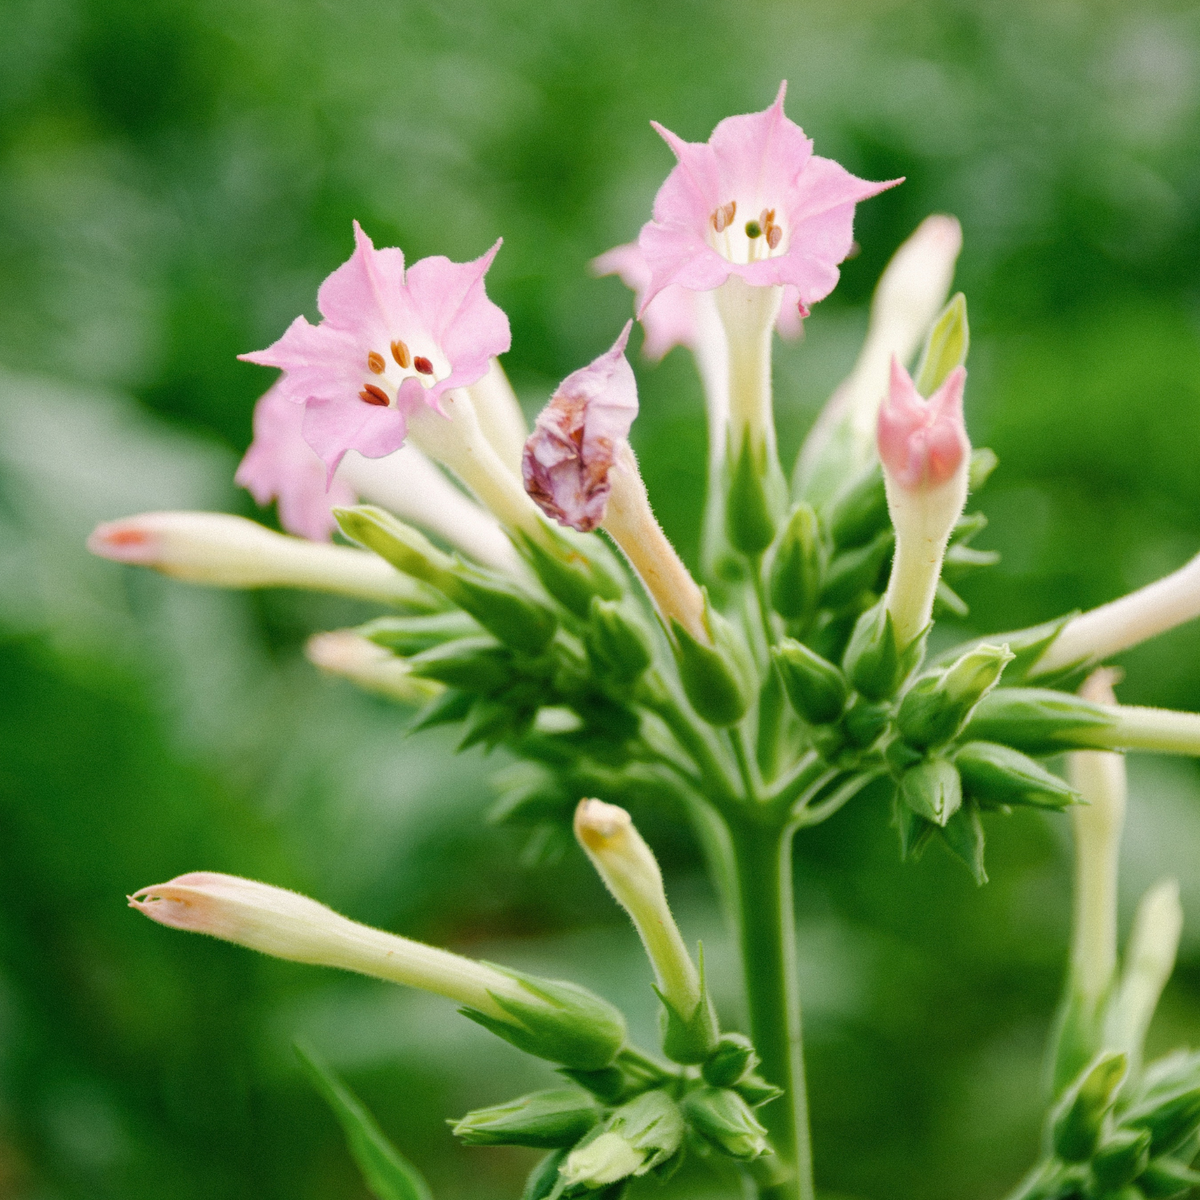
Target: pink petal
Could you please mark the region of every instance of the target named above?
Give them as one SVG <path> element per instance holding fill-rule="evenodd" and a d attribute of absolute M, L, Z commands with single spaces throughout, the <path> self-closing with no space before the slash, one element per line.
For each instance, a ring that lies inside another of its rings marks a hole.
<path fill-rule="evenodd" d="M 326 465 L 328 481 L 332 481 L 335 472 L 347 450 L 354 449 L 369 458 L 383 457 L 399 449 L 404 443 L 407 427 L 404 414 L 399 407 L 367 405 L 356 397 L 350 400 L 340 399 L 311 398 L 305 406 L 302 430 L 304 439 Z"/>
<path fill-rule="evenodd" d="M 604 518 L 610 487 L 609 475 L 619 445 L 625 441 L 638 408 L 636 381 L 624 353 L 632 322 L 628 322 L 612 348 L 587 366 L 566 377 L 536 421 L 534 430 L 526 444 L 522 467 L 526 490 L 545 512 L 559 522 L 585 532 L 594 529 Z"/>
<path fill-rule="evenodd" d="M 960 366 L 951 372 L 937 391 L 926 401 L 918 394 L 911 378 L 897 359 L 893 356 L 889 391 L 878 417 L 877 439 L 880 458 L 890 478 L 906 490 L 924 490 L 945 483 L 960 469 L 969 450 L 962 409 L 966 370 Z"/>

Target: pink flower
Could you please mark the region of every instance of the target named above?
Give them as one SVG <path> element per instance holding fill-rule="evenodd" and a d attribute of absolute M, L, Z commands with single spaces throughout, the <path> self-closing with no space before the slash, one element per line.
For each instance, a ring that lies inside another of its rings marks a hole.
<path fill-rule="evenodd" d="M 695 293 L 679 285 L 668 285 L 644 306 L 643 299 L 651 284 L 651 271 L 638 243 L 628 243 L 613 248 L 593 260 L 592 269 L 600 276 L 616 274 L 635 294 L 635 303 L 645 334 L 643 353 L 652 361 L 660 361 L 676 344 L 695 351 L 700 333 L 700 321 L 696 311 L 697 299 Z M 785 339 L 794 340 L 802 333 L 802 319 L 808 312 L 800 302 L 798 289 L 788 284 L 784 289 L 780 311 L 775 328 Z"/>
<path fill-rule="evenodd" d="M 839 278 L 838 265 L 851 250 L 854 204 L 902 181 L 878 183 L 857 179 L 834 161 L 812 155 L 812 141 L 782 113 L 786 81 L 772 106 L 760 113 L 729 117 L 719 123 L 707 143 L 689 143 L 653 122 L 679 160 L 656 195 L 652 220 L 642 227 L 638 242 L 652 276 L 642 303 L 643 310 L 666 288 L 674 284 L 698 291 L 717 288 L 733 273 L 755 286 L 792 285 L 797 291 L 801 314 L 831 291 Z"/>
<path fill-rule="evenodd" d="M 302 430 L 306 408 L 289 400 L 284 389 L 285 376 L 257 401 L 253 420 L 254 439 L 235 474 L 235 482 L 247 489 L 259 505 L 265 506 L 277 498 L 280 523 L 287 531 L 316 541 L 328 540 L 336 525 L 332 512 L 332 507 L 353 505 L 357 498 L 352 488 L 340 479 L 327 479 L 327 472 L 319 456 L 304 439 Z"/>
<path fill-rule="evenodd" d="M 325 280 L 317 295 L 323 321 L 315 328 L 301 315 L 271 348 L 241 356 L 244 360 L 281 368 L 286 372 L 278 386 L 286 399 L 305 406 L 302 436 L 326 464 L 329 481 L 346 451 L 354 448 L 367 457 L 381 457 L 398 449 L 405 440 L 408 416 L 423 404 L 440 411 L 439 399 L 446 390 L 475 383 L 487 372 L 490 358 L 507 350 L 511 341 L 507 316 L 486 297 L 482 280 L 501 243 L 472 263 L 456 264 L 441 255 L 420 260 L 405 271 L 403 254 L 398 248 L 377 249 L 355 221 L 356 248 L 352 257 Z"/>
<path fill-rule="evenodd" d="M 636 381 L 624 352 L 633 321 L 629 321 L 610 350 L 564 380 L 538 418 L 525 447 L 522 469 L 526 490 L 545 513 L 562 524 L 584 532 L 594 530 L 604 519 L 611 483 L 609 477 L 618 450 L 625 441 L 638 408 Z"/>
<path fill-rule="evenodd" d="M 877 435 L 879 454 L 890 480 L 907 491 L 923 491 L 937 487 L 953 478 L 962 466 L 970 448 L 965 428 L 962 403 L 966 374 L 965 367 L 956 367 L 927 401 L 919 395 L 908 373 L 893 355 L 889 391 L 878 416 Z"/>

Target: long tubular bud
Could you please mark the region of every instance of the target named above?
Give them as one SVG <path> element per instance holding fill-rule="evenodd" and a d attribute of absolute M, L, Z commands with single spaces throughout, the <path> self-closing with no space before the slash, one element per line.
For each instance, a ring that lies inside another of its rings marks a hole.
<path fill-rule="evenodd" d="M 423 405 L 410 416 L 408 428 L 409 438 L 419 449 L 457 474 L 485 506 L 508 528 L 523 532 L 540 543 L 546 542 L 545 528 L 539 511 L 527 495 L 519 477 L 513 473 L 484 434 L 471 399 L 465 391 L 457 390 L 442 397 L 444 416 Z"/>
<path fill-rule="evenodd" d="M 316 634 L 307 641 L 305 651 L 310 662 L 326 673 L 347 679 L 365 690 L 404 703 L 420 705 L 442 693 L 442 686 L 430 680 L 414 676 L 405 660 L 365 637 L 349 629 Z"/>
<path fill-rule="evenodd" d="M 1097 662 L 1200 616 L 1200 554 L 1180 569 L 1149 585 L 1110 603 L 1089 611 L 1069 621 L 1030 671 L 1030 677 L 1044 674 L 1079 663 Z"/>
<path fill-rule="evenodd" d="M 526 421 L 514 391 L 498 359 L 492 358 L 488 371 L 481 379 L 467 387 L 482 432 L 504 463 L 519 477 L 524 446 L 528 433 Z"/>
<path fill-rule="evenodd" d="M 463 493 L 415 445 L 406 445 L 391 455 L 376 459 L 367 458 L 355 452 L 348 453 L 338 468 L 338 478 L 346 482 L 363 501 L 379 505 L 405 520 L 424 527 L 478 562 L 513 575 L 521 575 L 523 571 L 519 556 L 495 517 Z"/>
<path fill-rule="evenodd" d="M 197 512 L 153 512 L 101 524 L 89 536 L 87 546 L 92 553 L 114 561 L 149 567 L 173 577 L 190 582 L 233 588 L 287 587 L 327 592 L 430 609 L 442 606 L 432 591 L 368 552 L 279 534 L 245 518 L 228 514 Z"/>
<path fill-rule="evenodd" d="M 756 458 L 765 451 L 768 463 L 774 461 L 776 454 L 771 372 L 773 333 L 782 298 L 782 288 L 753 287 L 735 274 L 715 291 L 716 305 L 726 335 L 729 378 L 729 420 L 732 437 L 732 459 L 739 455 L 743 441 L 749 438 Z"/>
<path fill-rule="evenodd" d="M 1089 1012 L 1094 1014 L 1111 989 L 1116 969 L 1118 857 L 1126 807 L 1127 783 L 1124 755 L 1107 751 L 1076 751 L 1068 755 L 1068 777 L 1086 803 L 1070 807 L 1075 847 L 1074 911 L 1071 950 L 1072 983 Z M 1080 693 L 1092 702 L 1116 705 L 1111 671 L 1098 671 L 1089 678 Z"/>
<path fill-rule="evenodd" d="M 690 1018 L 703 998 L 700 978 L 669 907 L 658 862 L 624 809 L 595 799 L 583 799 L 577 807 L 574 820 L 575 835 L 610 892 L 632 919 L 656 974 L 663 997 L 685 1018 Z"/>

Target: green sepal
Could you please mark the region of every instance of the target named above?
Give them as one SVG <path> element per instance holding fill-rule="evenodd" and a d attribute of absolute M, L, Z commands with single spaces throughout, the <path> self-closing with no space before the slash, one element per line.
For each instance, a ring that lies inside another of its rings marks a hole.
<path fill-rule="evenodd" d="M 864 545 L 835 554 L 829 563 L 820 597 L 821 607 L 839 609 L 856 601 L 866 592 L 875 591 L 886 563 L 892 551 L 895 533 L 889 526 Z"/>
<path fill-rule="evenodd" d="M 969 615 L 970 610 L 967 604 L 947 583 L 944 579 L 939 579 L 935 589 L 934 612 L 933 617 L 948 616 L 958 620 L 965 620 Z"/>
<path fill-rule="evenodd" d="M 916 680 L 905 694 L 898 709 L 896 721 L 900 734 L 909 744 L 923 750 L 944 744 L 956 736 L 979 701 L 995 687 L 1012 655 L 1006 647 L 984 644 L 971 649 L 948 668 L 927 673 Z"/>
<path fill-rule="evenodd" d="M 1156 1156 L 1170 1153 L 1190 1137 L 1200 1126 L 1200 1086 L 1192 1086 L 1164 1095 L 1156 1095 L 1122 1114 L 1121 1125 L 1137 1129 L 1147 1129 L 1151 1135 L 1151 1153 Z"/>
<path fill-rule="evenodd" d="M 737 1032 L 728 1032 L 721 1035 L 716 1046 L 701 1068 L 701 1073 L 706 1083 L 716 1087 L 733 1087 L 758 1066 L 760 1061 L 749 1038 Z"/>
<path fill-rule="evenodd" d="M 775 521 L 767 483 L 768 466 L 766 446 L 756 451 L 749 436 L 742 436 L 740 451 L 732 464 L 726 500 L 726 533 L 733 548 L 749 558 L 757 558 L 771 545 L 775 535 Z"/>
<path fill-rule="evenodd" d="M 502 700 L 481 696 L 475 700 L 464 721 L 462 736 L 457 748 L 461 751 L 476 745 L 483 745 L 490 749 L 527 730 L 534 717 L 534 709 L 524 708 Z"/>
<path fill-rule="evenodd" d="M 558 1073 L 579 1084 L 608 1105 L 619 1104 L 644 1091 L 669 1084 L 675 1077 L 670 1069 L 639 1052 L 625 1047 L 610 1066 L 596 1070 L 581 1070 L 564 1067 L 558 1068 Z"/>
<path fill-rule="evenodd" d="M 458 1120 L 448 1121 L 455 1136 L 468 1145 L 516 1145 L 545 1149 L 574 1146 L 601 1118 L 601 1109 L 594 1096 L 579 1088 L 557 1088 L 532 1093 L 502 1104 L 474 1110 Z"/>
<path fill-rule="evenodd" d="M 928 398 L 939 388 L 952 371 L 965 362 L 969 347 L 969 328 L 965 295 L 960 292 L 951 298 L 934 323 L 926 340 L 914 379 L 916 389 L 921 396 Z"/>
<path fill-rule="evenodd" d="M 672 1162 L 682 1147 L 686 1128 L 683 1116 L 677 1104 L 665 1091 L 658 1089 L 644 1092 L 615 1110 L 607 1120 L 606 1127 L 629 1141 L 636 1149 L 648 1153 L 645 1163 L 633 1173 L 639 1176 L 658 1171 L 670 1163 L 673 1169 L 679 1162 Z"/>
<path fill-rule="evenodd" d="M 1138 1187 L 1147 1200 L 1169 1200 L 1189 1194 L 1200 1182 L 1200 1174 L 1182 1162 L 1168 1158 L 1160 1158 L 1150 1162 L 1137 1181 Z"/>
<path fill-rule="evenodd" d="M 408 657 L 459 638 L 479 635 L 483 632 L 478 622 L 463 611 L 449 611 L 431 615 L 405 616 L 387 616 L 376 619 L 357 628 L 358 634 L 402 657 Z"/>
<path fill-rule="evenodd" d="M 920 858 L 937 828 L 935 824 L 916 814 L 901 798 L 900 790 L 897 786 L 893 802 L 893 823 L 897 829 L 899 837 L 901 862 L 915 861 Z"/>
<path fill-rule="evenodd" d="M 1015 685 L 1025 681 L 1029 672 L 1058 636 L 1064 626 L 1078 615 L 1078 609 L 1051 621 L 1021 630 L 991 635 L 952 648 L 939 655 L 934 665 L 947 665 L 975 646 L 986 643 L 1007 645 L 1014 657 L 1005 670 L 1006 684 Z M 1038 677 L 1039 683 L 1048 684 L 1055 682 L 1061 672 Z M 1071 674 L 1077 669 L 1072 666 L 1064 670 Z"/>
<path fill-rule="evenodd" d="M 898 689 L 920 660 L 924 651 L 924 631 L 902 650 L 897 644 L 891 617 L 881 599 L 858 618 L 843 657 L 842 665 L 852 685 L 868 699 L 878 701 L 889 699 Z"/>
<path fill-rule="evenodd" d="M 850 741 L 861 750 L 870 749 L 889 725 L 892 711 L 887 704 L 873 702 L 860 695 L 854 697 L 843 716 L 841 724 Z"/>
<path fill-rule="evenodd" d="M 1095 998 L 1084 996 L 1072 978 L 1068 978 L 1066 991 L 1056 1016 L 1049 1049 L 1051 1095 L 1056 1101 L 1074 1083 L 1103 1046 L 1105 1017 L 1115 979 L 1115 971 L 1113 978 L 1101 996 Z"/>
<path fill-rule="evenodd" d="M 922 762 L 906 770 L 900 780 L 900 797 L 917 816 L 944 828 L 962 806 L 962 792 L 959 774 L 952 763 L 940 758 Z"/>
<path fill-rule="evenodd" d="M 787 637 L 771 653 L 791 705 L 801 718 L 811 725 L 831 724 L 840 718 L 849 696 L 849 684 L 843 672 L 834 664 L 825 659 L 802 643 Z"/>
<path fill-rule="evenodd" d="M 962 779 L 964 792 L 986 806 L 1007 805 L 1021 805 L 1057 809 L 1082 802 L 1081 796 L 1065 781 L 1026 755 L 1010 747 L 991 742 L 971 741 L 961 746 L 953 757 Z"/>
<path fill-rule="evenodd" d="M 626 604 L 592 595 L 588 610 L 588 623 L 583 632 L 589 658 L 599 678 L 624 687 L 631 685 L 641 676 L 652 661 L 650 634 L 639 616 Z"/>
<path fill-rule="evenodd" d="M 968 486 L 970 494 L 976 493 L 984 487 L 999 464 L 998 454 L 986 446 L 972 449 L 969 465 Z"/>
<path fill-rule="evenodd" d="M 963 733 L 964 740 L 992 742 L 1011 746 L 1028 755 L 1047 755 L 1070 749 L 1096 748 L 1095 732 L 1112 728 L 1114 720 L 1111 710 L 1071 694 L 1039 688 L 999 687 L 986 696 L 976 708 Z"/>
<path fill-rule="evenodd" d="M 604 545 L 597 539 L 591 539 L 595 544 L 590 555 L 573 545 L 559 530 L 546 526 L 553 549 L 521 532 L 515 538 L 518 549 L 550 594 L 578 617 L 586 620 L 593 597 L 611 600 L 620 598 L 624 589 L 618 577 L 603 566 L 597 557 Z"/>
<path fill-rule="evenodd" d="M 769 1082 L 756 1072 L 751 1072 L 733 1085 L 735 1091 L 743 1098 L 750 1107 L 755 1108 L 760 1107 L 778 1098 L 784 1094 L 783 1089 Z"/>
<path fill-rule="evenodd" d="M 411 673 L 420 677 L 432 679 L 465 692 L 487 695 L 503 690 L 519 678 L 511 652 L 487 634 L 476 637 L 464 638 L 425 651 L 408 659 Z"/>
<path fill-rule="evenodd" d="M 439 549 L 424 535 L 383 509 L 366 505 L 344 508 L 336 507 L 331 511 L 346 537 L 374 552 L 399 570 L 444 592 L 446 585 L 453 577 L 454 558 Z"/>
<path fill-rule="evenodd" d="M 712 645 L 706 645 L 696 639 L 673 617 L 670 622 L 673 647 L 683 688 L 692 707 L 703 720 L 717 727 L 732 725 L 744 716 L 754 695 L 755 685 L 752 668 L 732 626 L 712 606 L 704 591 L 705 623 L 712 639 Z"/>
<path fill-rule="evenodd" d="M 534 1167 L 527 1178 L 522 1194 L 521 1200 L 547 1200 L 553 1194 L 561 1179 L 560 1168 L 566 1159 L 570 1149 L 559 1149 L 541 1159 Z"/>
<path fill-rule="evenodd" d="M 766 1130 L 755 1116 L 750 1106 L 739 1092 L 731 1089 L 706 1086 L 690 1091 L 682 1101 L 683 1112 L 689 1124 L 700 1136 L 727 1155 L 739 1161 L 751 1161 L 770 1150 Z"/>
<path fill-rule="evenodd" d="M 536 978 L 510 969 L 488 964 L 517 981 L 531 996 L 529 1003 L 506 995 L 488 993 L 496 1004 L 518 1023 L 502 1020 L 468 1007 L 460 1009 L 461 1013 L 531 1055 L 570 1067 L 586 1070 L 598 1070 L 611 1064 L 624 1043 L 626 1033 L 624 1017 L 613 1005 L 580 986 L 569 982 Z"/>
<path fill-rule="evenodd" d="M 998 552 L 979 550 L 960 542 L 956 543 L 952 542 L 946 552 L 943 562 L 943 579 L 958 579 L 976 570 L 997 565 L 1001 557 Z"/>
<path fill-rule="evenodd" d="M 776 548 L 769 577 L 769 595 L 772 608 L 787 620 L 806 621 L 815 611 L 822 588 L 826 557 L 817 517 L 811 506 L 802 501 L 793 510 Z"/>
<path fill-rule="evenodd" d="M 1092 1158 L 1100 1142 L 1105 1118 L 1115 1103 L 1117 1093 L 1127 1074 L 1128 1062 L 1124 1053 L 1110 1051 L 1101 1054 L 1081 1072 L 1080 1077 L 1067 1092 L 1050 1117 L 1050 1142 L 1057 1156 L 1068 1162 L 1084 1162 Z"/>
<path fill-rule="evenodd" d="M 881 531 L 887 531 L 890 527 L 884 480 L 880 464 L 875 458 L 871 463 L 834 496 L 822 511 L 822 518 L 835 545 L 841 550 L 873 540 Z"/>
<path fill-rule="evenodd" d="M 978 886 L 985 884 L 988 878 L 984 862 L 985 838 L 977 802 L 967 800 L 945 826 L 937 830 L 948 850 L 967 867 Z"/>
<path fill-rule="evenodd" d="M 296 1042 L 294 1050 L 311 1082 L 333 1110 L 344 1131 L 350 1151 L 371 1193 L 379 1200 L 431 1200 L 430 1189 L 420 1173 L 390 1143 L 371 1114 L 335 1074 L 308 1050 Z"/>
<path fill-rule="evenodd" d="M 455 724 L 464 719 L 470 710 L 475 698 L 471 693 L 455 689 L 449 689 L 430 701 L 417 715 L 408 727 L 408 732 L 416 732 L 450 724 Z"/>
<path fill-rule="evenodd" d="M 1135 1180 L 1142 1173 L 1149 1162 L 1150 1136 L 1147 1130 L 1117 1129 L 1102 1142 L 1092 1157 L 1092 1171 L 1097 1190 L 1101 1195 L 1116 1192 Z"/>
<path fill-rule="evenodd" d="M 662 1004 L 661 1027 L 663 1053 L 672 1061 L 683 1064 L 697 1064 L 705 1062 L 716 1048 L 719 1031 L 717 1019 L 705 982 L 703 946 L 700 944 L 698 957 L 699 967 L 700 997 L 691 1015 L 682 1014 L 657 986 L 652 985 Z"/>

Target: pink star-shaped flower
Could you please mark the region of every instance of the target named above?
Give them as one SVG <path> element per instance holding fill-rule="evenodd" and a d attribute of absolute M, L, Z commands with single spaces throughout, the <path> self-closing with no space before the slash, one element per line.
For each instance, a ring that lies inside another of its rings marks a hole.
<path fill-rule="evenodd" d="M 954 369 L 927 401 L 921 397 L 907 371 L 893 355 L 889 391 L 878 416 L 877 439 L 880 458 L 890 479 L 907 491 L 921 491 L 938 487 L 956 475 L 970 450 L 964 422 L 963 403 L 966 369 L 960 366 Z"/>
<path fill-rule="evenodd" d="M 626 440 L 638 409 L 636 380 L 624 352 L 633 321 L 628 322 L 610 350 L 564 379 L 538 418 L 525 447 L 522 468 L 526 491 L 549 517 L 583 532 L 594 530 L 604 519 L 611 486 L 610 477 L 619 448 Z"/>
<path fill-rule="evenodd" d="M 260 398 L 256 405 L 253 420 L 254 439 L 238 467 L 234 481 L 249 491 L 259 505 L 264 506 L 277 499 L 280 525 L 289 532 L 315 541 L 328 540 L 336 526 L 332 513 L 332 507 L 353 505 L 357 498 L 352 488 L 340 478 L 330 480 L 320 458 L 303 437 L 304 407 L 289 400 L 284 390 L 284 380 L 280 380 Z"/>
<path fill-rule="evenodd" d="M 315 327 L 300 315 L 277 342 L 265 350 L 239 356 L 244 360 L 284 369 L 278 388 L 287 400 L 304 405 L 303 437 L 326 465 L 328 482 L 344 454 L 352 448 L 371 458 L 388 455 L 404 444 L 408 416 L 424 403 L 440 411 L 439 399 L 447 390 L 477 382 L 487 371 L 490 358 L 508 350 L 511 339 L 507 316 L 486 297 L 483 280 L 501 242 L 473 263 L 457 264 L 442 256 L 424 258 L 405 270 L 403 252 L 395 248 L 377 249 L 355 221 L 356 247 L 353 256 L 326 279 L 317 293 L 322 322 Z"/>
<path fill-rule="evenodd" d="M 638 243 L 652 276 L 642 302 L 642 312 L 671 284 L 697 291 L 717 288 L 733 273 L 755 286 L 793 286 L 802 312 L 830 293 L 839 278 L 838 265 L 851 250 L 854 205 L 902 181 L 877 183 L 858 179 L 832 160 L 812 155 L 812 141 L 783 114 L 784 82 L 773 105 L 763 112 L 726 118 L 718 124 L 707 143 L 687 143 L 656 123 L 652 123 L 679 160 L 656 195 L 652 220 L 643 225 Z"/>
<path fill-rule="evenodd" d="M 638 243 L 626 243 L 612 248 L 592 261 L 592 269 L 600 276 L 616 274 L 635 294 L 635 303 L 644 332 L 643 353 L 650 360 L 659 361 L 676 345 L 695 350 L 701 333 L 695 293 L 680 285 L 668 285 L 643 307 L 643 298 L 651 286 L 651 270 Z M 801 304 L 798 289 L 791 285 L 785 285 L 780 311 L 776 321 L 776 330 L 784 339 L 793 340 L 801 335 L 803 318 L 808 310 Z"/>

